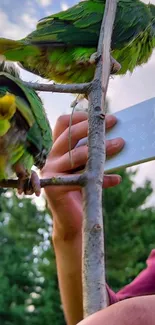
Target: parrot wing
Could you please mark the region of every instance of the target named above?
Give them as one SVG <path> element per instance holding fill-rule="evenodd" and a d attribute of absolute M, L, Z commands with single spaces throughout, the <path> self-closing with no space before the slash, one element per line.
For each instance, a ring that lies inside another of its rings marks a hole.
<path fill-rule="evenodd" d="M 42 168 L 45 163 L 48 154 L 51 148 L 52 144 L 51 128 L 49 123 L 41 100 L 37 94 L 33 89 L 27 87 L 20 79 L 13 76 L 7 73 L 1 72 L 0 75 L 0 85 L 2 86 L 7 83 L 8 88 L 14 93 L 16 100 L 16 104 L 19 111 L 26 121 L 29 126 L 29 129 L 27 133 L 27 144 L 28 148 L 27 150 L 31 153 L 34 158 L 35 164 L 38 168 Z"/>
<path fill-rule="evenodd" d="M 0 39 L 0 55 L 4 55 L 7 60 L 20 62 L 21 66 L 34 73 L 41 76 L 61 83 L 76 82 L 87 82 L 92 80 L 94 74 L 95 66 L 90 66 L 89 60 L 92 54 L 96 52 L 105 3 L 105 0 L 86 0 L 80 2 L 76 5 L 65 11 L 46 17 L 39 21 L 36 30 L 20 41 L 13 41 L 4 39 Z M 132 72 L 135 67 L 147 61 L 149 58 L 155 45 L 155 39 L 154 35 L 155 31 L 154 25 L 155 13 L 154 6 L 152 7 L 138 0 L 119 0 L 114 27 L 111 46 L 113 56 L 122 65 L 121 74 L 125 74 L 128 70 Z"/>
<path fill-rule="evenodd" d="M 29 55 L 37 55 L 38 47 L 44 47 L 51 48 L 68 46 L 71 47 L 97 47 L 99 35 L 105 4 L 105 0 L 87 0 L 81 2 L 65 11 L 43 18 L 38 22 L 36 30 L 34 31 L 21 41 L 15 41 L 4 39 L 0 39 L 0 54 L 5 55 L 7 54 L 6 58 L 10 60 L 9 55 L 13 61 L 13 53 L 17 61 L 23 61 Z M 151 11 L 147 5 L 138 0 L 119 0 L 112 41 L 112 48 L 119 48 L 125 46 L 126 44 L 134 39 L 148 27 L 151 23 L 151 18 L 153 14 L 153 10 Z"/>
<path fill-rule="evenodd" d="M 62 47 L 66 46 L 73 47 L 97 47 L 98 41 L 105 4 L 105 0 L 87 0 L 81 2 L 65 11 L 60 12 L 44 18 L 37 24 L 37 29 L 29 35 L 27 36 L 26 40 L 31 42 L 31 44 L 41 45 L 55 47 Z M 152 18 L 155 18 L 155 16 L 148 6 L 139 0 L 119 0 L 112 39 L 112 49 L 125 47 L 129 42 L 134 40 L 138 35 L 146 30 L 151 24 Z"/>

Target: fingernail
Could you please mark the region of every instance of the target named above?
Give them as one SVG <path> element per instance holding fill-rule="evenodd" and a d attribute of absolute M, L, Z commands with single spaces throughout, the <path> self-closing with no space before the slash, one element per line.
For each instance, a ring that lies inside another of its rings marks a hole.
<path fill-rule="evenodd" d="M 119 145 L 118 139 L 113 139 L 112 141 L 111 139 L 112 146 L 116 147 L 120 146 Z"/>
<path fill-rule="evenodd" d="M 114 139 L 110 140 L 112 141 L 111 144 L 112 142 L 112 146 L 122 148 L 124 146 L 125 142 L 122 138 L 116 138 L 118 139 Z"/>
<path fill-rule="evenodd" d="M 107 115 L 108 119 L 108 122 L 111 123 L 116 123 L 117 120 L 116 116 L 112 115 Z"/>

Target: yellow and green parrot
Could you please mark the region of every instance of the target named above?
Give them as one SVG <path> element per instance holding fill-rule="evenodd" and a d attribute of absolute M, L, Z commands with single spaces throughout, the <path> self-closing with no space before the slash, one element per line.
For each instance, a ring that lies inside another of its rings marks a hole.
<path fill-rule="evenodd" d="M 21 66 L 27 70 L 47 79 L 62 83 L 80 83 L 92 81 L 94 74 L 96 61 L 92 58 L 97 49 L 100 30 L 105 4 L 105 0 L 84 0 L 69 9 L 47 17 L 42 19 L 37 25 L 36 30 L 23 39 L 17 41 L 6 39 L 0 39 L 0 54 L 4 59 L 19 62 Z M 155 6 L 150 4 L 145 4 L 138 0 L 118 0 L 118 7 L 113 32 L 111 48 L 112 56 L 120 63 L 122 67 L 119 73 L 124 74 L 128 71 L 132 72 L 136 66 L 146 63 L 149 58 L 155 45 Z"/>
<path fill-rule="evenodd" d="M 24 192 L 27 194 L 33 191 L 36 195 L 40 195 L 40 184 L 39 179 L 36 173 L 31 171 L 32 166 L 35 165 L 40 169 L 44 166 L 48 154 L 52 145 L 52 138 L 50 126 L 41 100 L 37 94 L 33 89 L 27 87 L 20 78 L 19 73 L 15 66 L 11 63 L 3 62 L 0 65 L 0 181 L 5 179 L 12 178 L 16 175 L 19 180 L 18 192 L 20 193 Z M 26 181 L 30 180 L 32 187 L 31 191 L 25 188 Z"/>

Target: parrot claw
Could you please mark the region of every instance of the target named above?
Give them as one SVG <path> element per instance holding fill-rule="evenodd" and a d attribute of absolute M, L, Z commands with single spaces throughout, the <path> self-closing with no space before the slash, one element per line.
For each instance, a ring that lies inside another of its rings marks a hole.
<path fill-rule="evenodd" d="M 26 195 L 31 195 L 35 194 L 36 196 L 40 196 L 41 191 L 40 180 L 36 172 L 34 171 L 32 171 L 30 178 L 24 179 L 18 179 L 18 185 L 19 183 L 17 190 L 20 195 L 23 193 Z"/>
<path fill-rule="evenodd" d="M 18 178 L 18 186 L 17 190 L 19 195 L 20 195 L 23 193 L 27 195 L 31 195 L 35 193 L 36 196 L 39 196 L 41 192 L 40 180 L 36 172 L 34 171 L 31 172 L 31 176 L 21 163 L 19 163 L 19 162 L 14 165 L 14 170 Z"/>
<path fill-rule="evenodd" d="M 111 58 L 111 74 L 115 74 L 116 73 L 121 69 L 121 65 L 112 57 Z M 97 64 L 99 60 L 101 57 L 102 56 L 98 56 L 97 52 L 96 52 L 92 54 L 89 60 L 90 64 Z"/>
<path fill-rule="evenodd" d="M 97 52 L 94 53 L 90 56 L 89 63 L 93 65 L 98 63 L 98 62 L 100 58 L 100 55 L 99 57 Z"/>
<path fill-rule="evenodd" d="M 115 74 L 116 73 L 121 69 L 121 65 L 112 57 L 111 58 L 111 74 Z"/>

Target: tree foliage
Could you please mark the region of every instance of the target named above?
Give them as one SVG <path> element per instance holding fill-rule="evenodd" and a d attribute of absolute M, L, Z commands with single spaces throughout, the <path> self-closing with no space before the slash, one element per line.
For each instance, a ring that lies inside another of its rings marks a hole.
<path fill-rule="evenodd" d="M 19 199 L 12 190 L 5 193 L 1 193 L 0 200 L 0 254 L 1 258 L 0 267 L 0 324 L 3 325 L 47 325 L 51 324 L 60 325 L 64 325 L 65 323 L 61 307 L 54 256 L 53 252 L 50 247 L 50 240 L 49 236 L 51 227 L 50 218 L 46 209 L 42 211 L 37 208 L 30 199 Z"/>
<path fill-rule="evenodd" d="M 150 252 L 155 246 L 154 230 L 153 225 L 155 221 L 155 207 L 143 208 L 149 196 L 152 194 L 153 190 L 149 181 L 146 181 L 143 187 L 138 187 L 134 190 L 134 171 L 127 172 L 123 170 L 120 174 L 123 180 L 120 186 L 108 189 L 104 192 L 105 206 L 105 235 L 106 249 L 107 271 L 107 276 L 108 282 L 113 289 L 117 290 L 133 280 L 133 279 L 140 271 L 146 267 L 146 260 Z"/>
<path fill-rule="evenodd" d="M 19 199 L 12 191 L 1 191 L 0 200 L 0 310 L 0 324 L 3 325 L 65 325 L 64 317 L 60 300 L 56 269 L 54 253 L 50 245 L 51 223 L 49 214 L 47 208 L 39 210 L 32 200 L 28 198 Z M 117 290 L 132 280 L 145 266 L 145 262 L 152 248 L 154 248 L 154 230 L 152 225 L 155 221 L 155 208 L 142 208 L 152 191 L 151 183 L 146 182 L 144 186 L 134 189 L 133 172 L 120 171 L 123 181 L 121 185 L 104 191 L 105 207 L 105 232 L 106 248 L 107 280 L 109 285 L 115 290 Z"/>

